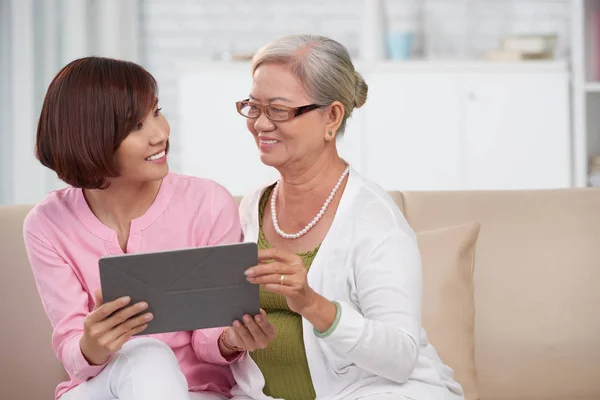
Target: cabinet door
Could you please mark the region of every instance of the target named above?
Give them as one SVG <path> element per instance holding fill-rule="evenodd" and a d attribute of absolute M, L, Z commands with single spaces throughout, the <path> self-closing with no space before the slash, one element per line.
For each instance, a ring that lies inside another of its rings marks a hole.
<path fill-rule="evenodd" d="M 443 73 L 418 73 L 379 72 L 367 74 L 366 79 L 369 89 L 369 97 L 365 107 L 364 136 L 367 176 L 387 190 L 456 190 L 461 188 L 459 161 L 461 141 L 459 139 L 461 115 L 459 80 L 456 75 Z"/>
<path fill-rule="evenodd" d="M 465 77 L 465 127 L 463 171 L 466 189 L 528 189 L 569 187 L 571 178 L 570 169 L 568 77 L 565 73 L 529 73 L 514 72 L 472 75 Z"/>
<path fill-rule="evenodd" d="M 262 164 L 254 139 L 246 127 L 245 118 L 239 115 L 235 108 L 235 102 L 246 98 L 251 88 L 251 76 L 248 68 L 244 65 L 238 68 L 227 66 L 221 71 L 209 65 L 202 70 L 183 74 L 179 82 L 179 113 L 180 121 L 178 134 L 182 143 L 180 166 L 182 173 L 212 179 L 223 185 L 235 196 L 242 196 L 277 177 L 277 171 Z"/>

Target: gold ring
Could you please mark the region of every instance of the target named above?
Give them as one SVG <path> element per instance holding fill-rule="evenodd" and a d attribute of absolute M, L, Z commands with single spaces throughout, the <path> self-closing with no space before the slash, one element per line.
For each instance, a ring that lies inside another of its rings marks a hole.
<path fill-rule="evenodd" d="M 282 274 L 281 273 L 280 280 L 280 285 L 283 285 L 284 279 L 285 276 Z"/>

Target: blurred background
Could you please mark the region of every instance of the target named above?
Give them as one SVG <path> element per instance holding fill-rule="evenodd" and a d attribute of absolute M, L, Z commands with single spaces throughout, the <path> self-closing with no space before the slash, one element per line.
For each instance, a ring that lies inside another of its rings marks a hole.
<path fill-rule="evenodd" d="M 444 190 L 533 189 L 600 186 L 600 122 L 597 111 L 600 100 L 600 63 L 596 61 L 600 33 L 599 0 L 262 0 L 0 0 L 0 204 L 40 202 L 48 191 L 62 186 L 53 173 L 39 165 L 33 154 L 37 120 L 47 85 L 62 66 L 80 56 L 97 55 L 127 59 L 141 64 L 155 76 L 160 86 L 160 104 L 172 127 L 170 164 L 173 171 L 212 178 L 225 185 L 236 196 L 275 177 L 274 171 L 262 166 L 244 120 L 236 112 L 234 102 L 247 97 L 251 82 L 249 59 L 260 46 L 279 36 L 291 33 L 315 33 L 330 36 L 346 46 L 369 86 L 369 100 L 349 121 L 347 131 L 340 141 L 340 152 L 358 171 L 390 190 Z"/>

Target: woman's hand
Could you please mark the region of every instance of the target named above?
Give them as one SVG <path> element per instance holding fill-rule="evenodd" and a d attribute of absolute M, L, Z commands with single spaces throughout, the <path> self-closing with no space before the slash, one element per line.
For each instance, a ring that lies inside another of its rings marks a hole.
<path fill-rule="evenodd" d="M 259 314 L 252 318 L 249 314 L 243 317 L 244 325 L 238 321 L 234 321 L 231 327 L 226 329 L 221 337 L 219 344 L 221 352 L 224 358 L 228 358 L 241 351 L 252 351 L 266 348 L 269 342 L 274 339 L 276 332 L 275 328 L 268 320 L 265 311 L 261 309 Z"/>
<path fill-rule="evenodd" d="M 84 333 L 80 341 L 80 346 L 82 353 L 89 363 L 93 365 L 100 365 L 105 363 L 109 358 L 111 354 L 121 349 L 124 343 L 133 335 L 146 329 L 148 322 L 154 317 L 149 312 L 132 318 L 135 315 L 145 310 L 148 306 L 144 301 L 131 306 L 124 308 L 132 300 L 127 297 L 121 298 L 105 304 L 102 303 L 101 290 L 95 292 L 96 305 L 94 309 L 84 320 Z"/>
<path fill-rule="evenodd" d="M 317 295 L 312 288 L 309 287 L 307 280 L 307 270 L 301 257 L 297 255 L 280 251 L 274 248 L 259 250 L 258 257 L 259 265 L 251 268 L 246 271 L 247 280 L 252 283 L 262 285 L 264 290 L 285 296 L 290 310 L 302 315 L 304 311 L 312 307 L 317 300 Z M 273 262 L 266 263 L 268 260 Z"/>
<path fill-rule="evenodd" d="M 310 322 L 317 331 L 325 333 L 332 325 L 338 312 L 335 304 L 318 294 L 307 283 L 307 270 L 301 257 L 295 254 L 283 252 L 273 248 L 258 251 L 259 265 L 248 269 L 246 273 L 248 281 L 252 283 L 262 285 L 264 290 L 284 296 L 291 311 L 295 312 Z"/>

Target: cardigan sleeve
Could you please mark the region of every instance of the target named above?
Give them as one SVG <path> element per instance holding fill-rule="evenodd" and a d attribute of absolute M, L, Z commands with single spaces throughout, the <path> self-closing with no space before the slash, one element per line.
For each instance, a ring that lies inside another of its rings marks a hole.
<path fill-rule="evenodd" d="M 422 278 L 421 258 L 416 240 L 397 227 L 389 234 L 371 251 L 364 264 L 356 267 L 355 274 L 357 295 L 359 310 L 346 302 L 340 301 L 339 319 L 337 327 L 330 335 L 320 338 L 337 354 L 369 372 L 399 383 L 406 382 L 410 377 L 418 358 L 421 317 Z"/>

